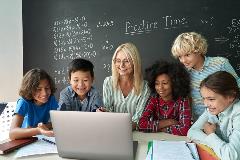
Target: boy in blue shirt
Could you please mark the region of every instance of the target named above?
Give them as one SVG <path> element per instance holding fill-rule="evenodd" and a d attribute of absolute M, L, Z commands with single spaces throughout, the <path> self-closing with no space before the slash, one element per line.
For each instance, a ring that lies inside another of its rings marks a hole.
<path fill-rule="evenodd" d="M 94 67 L 92 63 L 86 59 L 78 58 L 79 59 L 74 59 L 69 65 L 68 67 L 69 69 L 68 73 L 70 85 L 68 86 L 60 92 L 60 96 L 59 103 L 60 110 L 67 111 L 83 111 L 92 112 L 96 111 L 97 108 L 103 106 L 102 98 L 101 97 L 98 91 L 92 86 L 94 79 L 94 74 L 93 69 Z"/>

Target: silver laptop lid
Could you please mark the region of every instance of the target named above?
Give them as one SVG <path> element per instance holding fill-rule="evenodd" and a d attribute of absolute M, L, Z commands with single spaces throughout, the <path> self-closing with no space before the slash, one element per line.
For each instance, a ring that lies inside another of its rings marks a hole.
<path fill-rule="evenodd" d="M 132 132 L 131 119 L 130 114 L 126 113 L 95 112 L 87 112 L 65 111 L 50 111 L 50 114 L 57 145 L 59 156 L 67 158 L 88 159 L 95 159 L 102 160 L 100 159 L 108 160 L 129 160 L 133 159 L 133 145 Z"/>

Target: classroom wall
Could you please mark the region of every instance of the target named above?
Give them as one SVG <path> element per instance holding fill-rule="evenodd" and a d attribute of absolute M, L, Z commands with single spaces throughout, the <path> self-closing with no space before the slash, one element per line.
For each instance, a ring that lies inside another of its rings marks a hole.
<path fill-rule="evenodd" d="M 18 97 L 18 90 L 23 73 L 23 55 L 22 32 L 22 0 L 0 0 L 0 57 L 0 102 L 5 102 L 16 101 Z"/>
<path fill-rule="evenodd" d="M 85 58 L 90 60 L 94 64 L 95 86 L 102 94 L 102 85 L 105 77 L 111 75 L 111 62 L 114 51 L 120 43 L 130 42 L 134 43 L 137 47 L 142 58 L 142 65 L 144 69 L 157 60 L 164 59 L 173 60 L 171 53 L 171 47 L 174 40 L 180 33 L 194 31 L 203 35 L 207 40 L 209 46 L 207 56 L 220 56 L 227 57 L 240 76 L 240 15 L 239 11 L 240 1 L 232 1 L 226 4 L 225 0 L 198 0 L 200 1 L 185 0 L 185 4 L 178 0 L 129 0 L 131 1 L 122 0 L 24 0 L 22 5 L 23 31 L 23 72 L 25 73 L 31 69 L 37 67 L 44 69 L 52 76 L 56 84 L 57 90 L 55 94 L 58 100 L 60 91 L 68 85 L 69 85 L 67 72 L 68 70 L 67 64 L 73 59 L 78 58 Z"/>

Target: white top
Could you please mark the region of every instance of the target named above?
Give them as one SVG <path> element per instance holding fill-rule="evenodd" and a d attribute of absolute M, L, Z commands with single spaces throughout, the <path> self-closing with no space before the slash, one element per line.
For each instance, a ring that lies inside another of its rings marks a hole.
<path fill-rule="evenodd" d="M 211 115 L 207 109 L 193 125 L 188 132 L 188 137 L 193 140 L 198 140 L 212 148 L 217 155 L 219 157 L 223 160 L 239 160 L 240 158 L 240 105 L 240 101 L 238 100 L 237 100 L 226 109 L 222 112 L 218 114 L 218 117 L 214 115 Z M 212 133 L 208 135 L 203 132 L 202 129 L 205 122 L 215 123 L 217 124 L 217 128 L 215 133 Z"/>

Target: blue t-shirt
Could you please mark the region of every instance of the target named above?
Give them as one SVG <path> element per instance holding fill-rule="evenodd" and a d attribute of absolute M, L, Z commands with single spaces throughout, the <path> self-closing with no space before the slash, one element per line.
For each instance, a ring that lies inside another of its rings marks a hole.
<path fill-rule="evenodd" d="M 17 102 L 15 113 L 16 114 L 18 114 L 24 117 L 24 119 L 21 128 L 33 127 L 37 127 L 38 123 L 46 123 L 50 121 L 50 116 L 49 111 L 52 110 L 57 110 L 58 106 L 58 104 L 54 96 L 50 96 L 48 100 L 45 104 L 39 106 L 34 103 L 33 101 L 24 99 L 25 98 L 20 97 Z"/>

